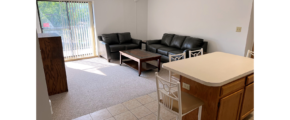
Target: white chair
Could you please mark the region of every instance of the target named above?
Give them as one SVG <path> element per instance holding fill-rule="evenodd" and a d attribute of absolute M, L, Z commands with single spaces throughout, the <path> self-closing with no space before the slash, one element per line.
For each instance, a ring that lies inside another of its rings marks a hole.
<path fill-rule="evenodd" d="M 186 54 L 184 51 L 184 53 L 172 55 L 169 55 L 169 62 L 181 60 L 186 58 Z M 169 70 L 169 75 L 170 81 L 170 83 L 172 79 L 178 81 L 179 81 L 180 77 L 181 76 L 177 74 L 170 71 Z"/>
<path fill-rule="evenodd" d="M 201 120 L 202 109 L 203 101 L 193 96 L 188 94 L 189 93 L 182 92 L 180 87 L 180 82 L 174 83 L 165 80 L 159 76 L 158 75 L 157 71 L 156 74 L 156 81 L 157 91 L 158 105 L 158 109 L 157 120 L 161 119 L 160 118 L 160 114 L 161 106 L 170 112 L 176 115 L 177 115 L 177 120 L 182 120 L 182 116 L 183 116 L 191 112 L 196 109 L 198 109 L 198 120 Z M 172 91 L 169 89 L 174 87 L 176 87 L 179 89 L 176 91 Z M 162 86 L 162 88 L 158 87 L 161 86 Z"/>
<path fill-rule="evenodd" d="M 189 51 L 189 58 L 198 56 L 203 55 L 203 48 L 202 48 L 199 50 Z"/>
<path fill-rule="evenodd" d="M 251 56 L 254 56 L 254 51 L 248 50 L 247 52 L 247 56 L 245 56 L 251 58 Z"/>

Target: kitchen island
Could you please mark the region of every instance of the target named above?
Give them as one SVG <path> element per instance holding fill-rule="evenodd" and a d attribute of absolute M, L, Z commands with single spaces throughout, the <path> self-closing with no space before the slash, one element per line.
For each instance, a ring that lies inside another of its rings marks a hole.
<path fill-rule="evenodd" d="M 253 105 L 254 75 L 254 61 L 252 58 L 248 58 L 241 56 L 220 52 L 215 52 L 200 56 L 173 62 L 163 64 L 162 67 L 175 73 L 180 75 L 180 82 L 182 87 L 184 83 L 190 85 L 189 89 L 181 88 L 182 91 L 190 94 L 204 101 L 202 112 L 202 120 L 241 120 L 251 113 L 254 109 Z M 183 117 L 183 120 L 197 120 L 197 114 L 198 110 L 196 110 Z"/>

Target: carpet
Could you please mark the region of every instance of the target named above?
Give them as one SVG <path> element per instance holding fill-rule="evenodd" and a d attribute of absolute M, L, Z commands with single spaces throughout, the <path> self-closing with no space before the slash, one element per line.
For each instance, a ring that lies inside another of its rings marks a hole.
<path fill-rule="evenodd" d="M 142 72 L 140 78 L 137 71 L 123 64 L 120 66 L 118 61 L 111 61 L 109 64 L 106 59 L 100 58 L 93 58 L 89 59 L 67 62 L 65 63 L 68 86 L 68 92 L 49 96 L 52 104 L 53 112 L 53 120 L 70 120 L 93 112 L 99 110 L 130 100 L 134 98 L 142 96 L 156 91 L 155 73 L 157 69 L 150 71 L 146 71 Z M 161 68 L 159 75 L 164 78 L 168 80 L 168 71 Z M 156 61 L 151 61 L 152 64 L 156 63 Z"/>

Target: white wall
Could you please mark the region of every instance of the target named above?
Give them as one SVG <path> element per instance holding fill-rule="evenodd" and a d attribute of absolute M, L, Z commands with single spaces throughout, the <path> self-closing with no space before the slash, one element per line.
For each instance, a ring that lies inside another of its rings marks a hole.
<path fill-rule="evenodd" d="M 100 35 L 103 33 L 125 32 L 131 32 L 132 37 L 140 39 L 146 39 L 147 27 L 146 22 L 147 24 L 147 0 L 140 0 L 136 2 L 133 0 L 93 0 L 94 4 L 95 20 L 96 24 L 97 34 Z"/>
<path fill-rule="evenodd" d="M 148 11 L 148 0 L 138 0 L 137 5 L 137 36 L 136 38 L 143 40 L 147 40 L 147 24 L 148 20 L 147 22 L 148 18 L 147 19 Z"/>
<path fill-rule="evenodd" d="M 249 24 L 252 5 L 253 0 L 148 0 L 148 26 L 147 39 L 160 39 L 164 33 L 173 33 L 177 34 L 203 38 L 206 41 L 208 41 L 208 52 L 220 51 L 234 54 L 244 56 L 245 48 L 247 37 Z M 236 26 L 242 27 L 242 32 L 236 32 Z"/>
<path fill-rule="evenodd" d="M 244 56 L 246 56 L 248 50 L 252 50 L 254 43 L 254 6 L 252 6 L 251 16 L 249 26 L 247 40 L 245 50 L 245 52 Z"/>
<path fill-rule="evenodd" d="M 36 85 L 37 105 L 36 103 L 37 107 L 37 120 L 52 120 L 52 117 L 50 107 L 48 94 L 45 77 L 42 60 L 40 50 L 39 43 L 37 35 L 36 36 L 36 56 L 37 61 L 36 66 L 37 66 L 36 71 L 37 78 L 36 81 Z"/>

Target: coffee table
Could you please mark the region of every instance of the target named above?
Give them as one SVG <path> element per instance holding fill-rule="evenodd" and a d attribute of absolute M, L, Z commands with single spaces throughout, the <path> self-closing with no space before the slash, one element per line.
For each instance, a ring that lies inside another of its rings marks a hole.
<path fill-rule="evenodd" d="M 139 49 L 134 49 L 130 50 L 119 51 L 120 53 L 120 66 L 123 62 L 123 56 L 128 57 L 126 58 L 132 59 L 128 61 L 124 61 L 125 64 L 132 68 L 137 70 L 139 72 L 139 76 L 140 76 L 142 71 L 152 70 L 153 69 L 158 68 L 158 73 L 160 70 L 160 62 L 161 56 L 157 54 L 149 52 Z M 145 62 L 147 61 L 151 61 L 153 60 L 157 60 L 158 62 L 158 66 L 155 66 Z"/>

